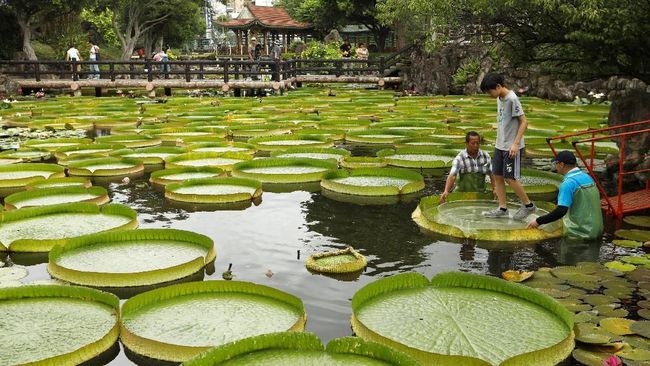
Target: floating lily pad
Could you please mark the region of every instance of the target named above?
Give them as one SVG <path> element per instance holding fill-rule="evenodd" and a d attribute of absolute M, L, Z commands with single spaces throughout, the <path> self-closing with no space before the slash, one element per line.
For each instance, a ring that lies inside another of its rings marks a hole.
<path fill-rule="evenodd" d="M 57 205 L 29 208 L 6 212 L 0 218 L 0 248 L 7 247 L 10 251 L 23 252 L 48 252 L 55 244 L 62 244 L 71 238 L 88 234 L 111 230 L 122 230 L 137 227 L 136 212 L 126 206 L 115 204 L 109 204 L 101 208 L 94 204 L 88 203 L 70 203 Z"/>
<path fill-rule="evenodd" d="M 17 266 L 13 266 L 9 267 L 4 267 L 0 268 L 0 282 L 14 281 L 22 279 L 28 275 L 28 271 L 25 267 Z"/>
<path fill-rule="evenodd" d="M 243 153 L 253 155 L 256 151 L 254 145 L 246 143 L 236 142 L 209 142 L 205 143 L 194 143 L 186 146 L 187 149 L 192 152 L 206 152 L 219 153 L 232 152 Z"/>
<path fill-rule="evenodd" d="M 456 155 L 456 151 L 438 149 L 433 147 L 407 147 L 409 148 L 388 149 L 377 152 L 377 156 L 382 158 L 386 161 L 388 165 L 399 167 L 429 169 L 447 169 Z"/>
<path fill-rule="evenodd" d="M 48 270 L 53 277 L 76 284 L 98 287 L 123 287 L 153 285 L 183 278 L 202 270 L 205 264 L 215 259 L 215 253 L 212 240 L 205 236 L 186 231 L 167 229 L 140 229 L 117 232 L 103 233 L 85 236 L 68 241 L 65 246 L 55 246 L 49 253 Z"/>
<path fill-rule="evenodd" d="M 75 176 L 81 176 L 104 177 L 115 176 L 132 175 L 142 173 L 144 169 L 143 163 L 139 160 L 135 159 L 107 157 L 109 158 L 98 158 L 79 161 L 68 164 L 68 174 Z"/>
<path fill-rule="evenodd" d="M 47 188 L 43 188 L 20 192 L 10 195 L 5 198 L 5 207 L 7 210 L 18 209 L 26 207 L 36 207 L 75 202 L 87 202 L 102 205 L 108 203 L 110 199 L 105 188 L 101 187 L 92 187 L 88 188 L 71 186 L 73 187 Z"/>
<path fill-rule="evenodd" d="M 641 361 L 646 361 L 650 360 L 650 350 L 643 349 L 641 348 L 637 348 L 627 347 L 616 353 L 617 355 L 626 360 Z"/>
<path fill-rule="evenodd" d="M 271 153 L 271 157 L 286 158 L 307 158 L 323 160 L 334 160 L 338 162 L 347 157 L 351 154 L 348 150 L 336 148 L 318 148 L 299 147 L 295 148 L 289 148 L 285 150 L 275 151 Z"/>
<path fill-rule="evenodd" d="M 616 318 L 623 318 L 629 315 L 628 311 L 622 308 L 618 308 L 616 304 L 603 304 L 597 306 L 594 308 L 598 313 L 599 316 Z"/>
<path fill-rule="evenodd" d="M 321 183 L 321 187 L 328 190 L 340 193 L 355 195 L 380 196 L 391 196 L 414 193 L 423 190 L 425 186 L 423 177 L 418 173 L 408 170 L 392 168 L 381 168 L 377 169 L 369 168 L 361 168 L 350 171 L 340 170 L 330 172 L 324 175 Z"/>
<path fill-rule="evenodd" d="M 628 272 L 632 271 L 636 269 L 636 265 L 623 263 L 619 261 L 611 261 L 606 263 L 605 264 L 606 267 L 611 269 L 616 270 L 623 272 Z"/>
<path fill-rule="evenodd" d="M 613 334 L 618 335 L 627 335 L 634 334 L 634 332 L 630 330 L 630 326 L 636 321 L 622 318 L 606 318 L 601 320 L 599 324 L 601 328 Z"/>
<path fill-rule="evenodd" d="M 0 342 L 6 346 L 0 347 L 0 365 L 30 364 L 71 365 L 82 364 L 109 349 L 117 341 L 119 333 L 118 319 L 119 301 L 115 296 L 87 288 L 50 285 L 51 286 L 36 285 L 0 289 L 0 329 L 5 329 L 0 334 Z"/>
<path fill-rule="evenodd" d="M 608 332 L 604 329 L 588 323 L 584 323 L 575 325 L 575 337 L 576 341 L 587 344 L 595 344 L 599 345 L 606 344 L 612 341 L 613 335 Z"/>
<path fill-rule="evenodd" d="M 234 165 L 241 162 L 247 161 L 252 159 L 252 156 L 249 154 L 233 152 L 218 153 L 204 152 L 192 152 L 190 153 L 182 154 L 167 158 L 164 165 L 168 168 L 201 167 L 209 167 L 218 168 L 226 170 L 231 170 Z"/>
<path fill-rule="evenodd" d="M 650 309 L 648 309 L 642 308 L 637 311 L 638 316 L 647 320 L 650 319 Z"/>
<path fill-rule="evenodd" d="M 343 159 L 340 163 L 341 167 L 349 169 L 368 168 L 382 168 L 387 166 L 387 164 L 382 158 L 374 157 L 363 157 L 351 156 Z"/>
<path fill-rule="evenodd" d="M 641 336 L 648 338 L 650 338 L 650 321 L 637 321 L 632 324 L 629 327 L 632 332 Z"/>
<path fill-rule="evenodd" d="M 113 135 L 111 136 L 101 136 L 96 138 L 96 143 L 116 144 L 120 144 L 130 148 L 141 148 L 157 146 L 162 144 L 162 140 L 158 138 L 147 135 Z"/>
<path fill-rule="evenodd" d="M 215 178 L 223 174 L 223 170 L 219 168 L 207 167 L 184 167 L 182 168 L 166 169 L 153 172 L 150 176 L 150 181 L 155 184 L 164 186 L 171 183 L 178 183 L 190 179 Z"/>
<path fill-rule="evenodd" d="M 304 307 L 300 299 L 288 294 L 272 288 L 245 282 L 231 281 L 207 281 L 174 285 L 146 292 L 135 296 L 125 302 L 122 308 L 122 330 L 120 338 L 123 344 L 132 351 L 151 358 L 176 362 L 186 361 L 213 347 L 253 336 L 281 331 L 302 331 L 305 323 Z"/>
<path fill-rule="evenodd" d="M 640 227 L 649 228 L 650 228 L 650 216 L 627 216 L 623 218 L 623 221 L 628 224 Z"/>
<path fill-rule="evenodd" d="M 526 287 L 498 279 L 465 273 L 446 273 L 438 275 L 430 282 L 420 274 L 408 273 L 386 278 L 367 285 L 355 294 L 352 301 L 353 310 L 352 325 L 356 334 L 362 338 L 375 340 L 415 356 L 423 364 L 450 365 L 461 365 L 508 364 L 527 365 L 556 364 L 568 356 L 573 348 L 573 315 L 551 298 Z"/>
<path fill-rule="evenodd" d="M 245 339 L 214 348 L 199 356 L 184 363 L 183 366 L 198 366 L 227 365 L 231 366 L 244 365 L 326 365 L 335 366 L 394 365 L 417 366 L 418 362 L 403 353 L 374 342 L 368 342 L 356 337 L 348 337 L 331 340 L 325 349 L 316 335 L 302 332 L 286 332 L 261 335 Z"/>
<path fill-rule="evenodd" d="M 614 297 L 603 295 L 598 294 L 594 294 L 592 295 L 588 295 L 583 298 L 584 301 L 590 304 L 595 306 L 600 305 L 613 303 L 619 301 L 619 299 Z"/>
<path fill-rule="evenodd" d="M 129 158 L 139 160 L 145 165 L 160 165 L 164 164 L 165 159 L 185 153 L 185 149 L 178 147 L 165 146 L 161 147 L 153 147 L 137 149 L 123 149 L 114 151 L 109 155 L 116 157 Z"/>
<path fill-rule="evenodd" d="M 367 263 L 365 257 L 349 246 L 348 248 L 341 250 L 317 253 L 309 256 L 305 264 L 308 269 L 316 272 L 329 273 L 344 273 L 355 272 L 363 270 Z"/>
<path fill-rule="evenodd" d="M 506 280 L 512 282 L 522 282 L 533 276 L 534 272 L 529 272 L 518 270 L 510 270 L 502 273 L 502 277 Z"/>
<path fill-rule="evenodd" d="M 608 353 L 604 352 L 599 352 L 581 348 L 576 348 L 572 353 L 573 358 L 580 362 L 582 364 L 589 366 L 601 366 L 605 365 L 605 361 L 609 359 L 612 355 Z"/>
<path fill-rule="evenodd" d="M 325 173 L 329 171 L 337 168 L 336 163 L 331 161 L 303 158 L 269 158 L 243 162 L 235 165 L 232 172 L 232 176 L 255 179 L 265 183 L 303 183 L 320 181 Z"/>
<path fill-rule="evenodd" d="M 637 241 L 633 240 L 612 240 L 612 243 L 617 246 L 627 248 L 638 248 L 642 246 L 642 242 Z"/>
<path fill-rule="evenodd" d="M 315 148 L 327 148 L 333 146 L 333 141 L 325 136 L 311 135 L 282 135 L 278 136 L 269 136 L 252 138 L 248 140 L 248 143 L 253 144 L 258 150 L 265 151 L 277 151 L 284 150 L 290 147 L 302 146 L 303 147 L 307 146 Z"/>
<path fill-rule="evenodd" d="M 47 151 L 52 152 L 61 148 L 66 147 L 82 145 L 86 145 L 92 143 L 92 140 L 87 138 L 51 138 L 53 139 L 39 140 L 30 140 L 23 143 L 23 146 Z"/>
<path fill-rule="evenodd" d="M 25 189 L 29 190 L 43 188 L 49 188 L 72 187 L 83 187 L 88 188 L 92 186 L 91 180 L 83 177 L 61 177 L 59 178 L 51 178 L 34 182 L 27 185 Z"/>
<path fill-rule="evenodd" d="M 563 232 L 562 224 L 558 222 L 549 224 L 543 229 L 526 229 L 526 222 L 507 218 L 486 218 L 480 212 L 494 209 L 495 203 L 491 199 L 493 194 L 461 193 L 452 193 L 447 197 L 447 202 L 440 204 L 440 196 L 430 196 L 421 199 L 419 205 L 412 214 L 412 218 L 417 224 L 425 229 L 441 234 L 455 237 L 489 241 L 514 242 L 537 241 L 552 238 L 562 237 Z M 553 205 L 543 202 L 537 202 L 538 214 L 542 215 L 553 210 Z M 520 206 L 510 204 L 513 212 Z"/>
<path fill-rule="evenodd" d="M 54 164 L 23 163 L 0 166 L 0 196 L 5 196 L 20 190 L 24 190 L 27 185 L 32 183 L 50 178 L 65 177 L 64 168 Z"/>
<path fill-rule="evenodd" d="M 631 230 L 621 229 L 614 232 L 617 237 L 625 239 L 643 242 L 650 241 L 650 231 L 646 230 L 631 229 Z"/>
<path fill-rule="evenodd" d="M 225 177 L 217 178 L 203 178 L 187 180 L 181 183 L 175 183 L 166 185 L 165 190 L 165 197 L 169 199 L 182 202 L 203 203 L 229 203 L 243 201 L 249 201 L 261 197 L 262 193 L 262 184 L 255 180 L 245 178 Z"/>

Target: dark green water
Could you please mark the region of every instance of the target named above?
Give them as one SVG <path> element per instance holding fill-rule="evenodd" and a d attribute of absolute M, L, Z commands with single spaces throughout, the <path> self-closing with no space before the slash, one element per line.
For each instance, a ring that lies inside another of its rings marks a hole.
<path fill-rule="evenodd" d="M 378 206 L 338 202 L 325 197 L 319 192 L 298 191 L 286 193 L 264 192 L 261 203 L 242 210 L 192 212 L 174 206 L 165 200 L 161 191 L 154 190 L 148 183 L 148 175 L 125 184 L 110 183 L 106 184 L 113 202 L 125 204 L 137 211 L 141 228 L 172 228 L 194 231 L 212 237 L 217 251 L 216 271 L 204 278 L 219 279 L 230 263 L 236 280 L 249 281 L 274 287 L 296 295 L 304 301 L 308 317 L 307 330 L 315 333 L 325 342 L 332 338 L 350 335 L 351 298 L 360 287 L 379 278 L 407 271 L 417 271 L 429 277 L 443 271 L 468 271 L 499 276 L 503 270 L 514 269 L 532 270 L 544 266 L 556 266 L 562 264 L 574 264 L 581 261 L 607 261 L 613 259 L 616 249 L 608 243 L 610 235 L 606 233 L 601 241 L 590 243 L 572 243 L 561 241 L 544 242 L 533 245 L 522 243 L 475 243 L 435 237 L 421 232 L 410 216 L 419 201 Z M 356 279 L 338 279 L 312 274 L 305 269 L 304 260 L 313 252 L 344 247 L 351 244 L 368 258 L 368 268 Z M 45 263 L 28 266 L 30 274 L 26 280 L 49 279 Z M 426 195 L 440 193 L 444 185 L 443 178 L 427 179 Z M 124 352 L 120 352 L 110 365 L 131 365 Z M 274 273 L 272 277 L 265 276 L 269 269 Z"/>

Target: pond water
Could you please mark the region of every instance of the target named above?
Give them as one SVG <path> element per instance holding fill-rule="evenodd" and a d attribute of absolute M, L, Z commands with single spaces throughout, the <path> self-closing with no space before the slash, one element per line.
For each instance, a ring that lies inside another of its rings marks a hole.
<path fill-rule="evenodd" d="M 534 270 L 539 267 L 572 264 L 582 261 L 607 261 L 612 259 L 616 251 L 624 251 L 609 244 L 611 234 L 605 234 L 601 240 L 590 243 L 574 243 L 557 240 L 535 244 L 511 243 L 477 243 L 433 236 L 422 232 L 411 219 L 411 214 L 419 201 L 377 206 L 339 202 L 326 198 L 319 192 L 296 191 L 288 193 L 264 192 L 261 204 L 243 210 L 190 212 L 174 207 L 164 199 L 163 192 L 152 188 L 146 175 L 127 184 L 110 183 L 104 185 L 108 190 L 113 202 L 125 204 L 136 210 L 141 228 L 170 228 L 188 230 L 207 235 L 214 240 L 217 253 L 216 271 L 204 278 L 218 280 L 231 262 L 234 279 L 268 285 L 296 295 L 303 300 L 308 317 L 306 330 L 314 332 L 325 342 L 333 338 L 350 335 L 351 298 L 359 288 L 377 279 L 402 272 L 415 271 L 430 277 L 442 271 L 467 271 L 498 276 L 506 269 Z M 308 272 L 303 263 L 309 255 L 317 251 L 341 249 L 350 244 L 368 258 L 368 266 L 358 279 L 350 282 Z M 45 264 L 28 265 L 30 273 L 26 281 L 50 279 Z M 439 194 L 444 187 L 443 178 L 426 179 L 425 195 Z M 122 350 L 109 365 L 132 365 Z M 274 274 L 270 278 L 266 275 L 269 270 Z"/>

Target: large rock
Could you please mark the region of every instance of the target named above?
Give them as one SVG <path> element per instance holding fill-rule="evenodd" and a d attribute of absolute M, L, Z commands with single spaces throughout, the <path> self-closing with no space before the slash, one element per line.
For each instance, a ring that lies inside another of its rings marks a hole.
<path fill-rule="evenodd" d="M 650 120 L 650 94 L 642 90 L 636 89 L 617 99 L 613 102 L 609 113 L 608 120 L 610 126 L 616 126 L 639 121 Z M 624 166 L 626 171 L 633 171 L 647 169 L 650 165 L 650 133 L 647 132 L 630 136 L 625 139 L 624 156 Z M 611 173 L 615 173 L 618 169 L 619 156 L 611 156 L 607 159 L 606 164 Z M 648 123 L 615 131 L 614 133 L 643 130 L 649 128 L 650 124 Z M 626 176 L 626 182 L 630 182 L 636 180 L 644 181 L 650 178 L 650 174 L 642 173 L 644 174 L 636 174 L 633 179 L 632 175 Z M 616 142 L 620 148 L 621 142 L 620 140 Z"/>

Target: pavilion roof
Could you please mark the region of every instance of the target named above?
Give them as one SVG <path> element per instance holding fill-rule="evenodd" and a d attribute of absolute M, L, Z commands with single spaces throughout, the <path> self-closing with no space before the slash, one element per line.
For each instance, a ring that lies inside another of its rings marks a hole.
<path fill-rule="evenodd" d="M 308 29 L 312 28 L 312 24 L 297 21 L 291 18 L 283 7 L 278 7 L 256 6 L 248 3 L 246 6 L 253 18 L 240 18 L 218 23 L 222 26 L 229 28 L 248 28 L 255 25 L 267 28 L 280 28 L 303 29 Z"/>

